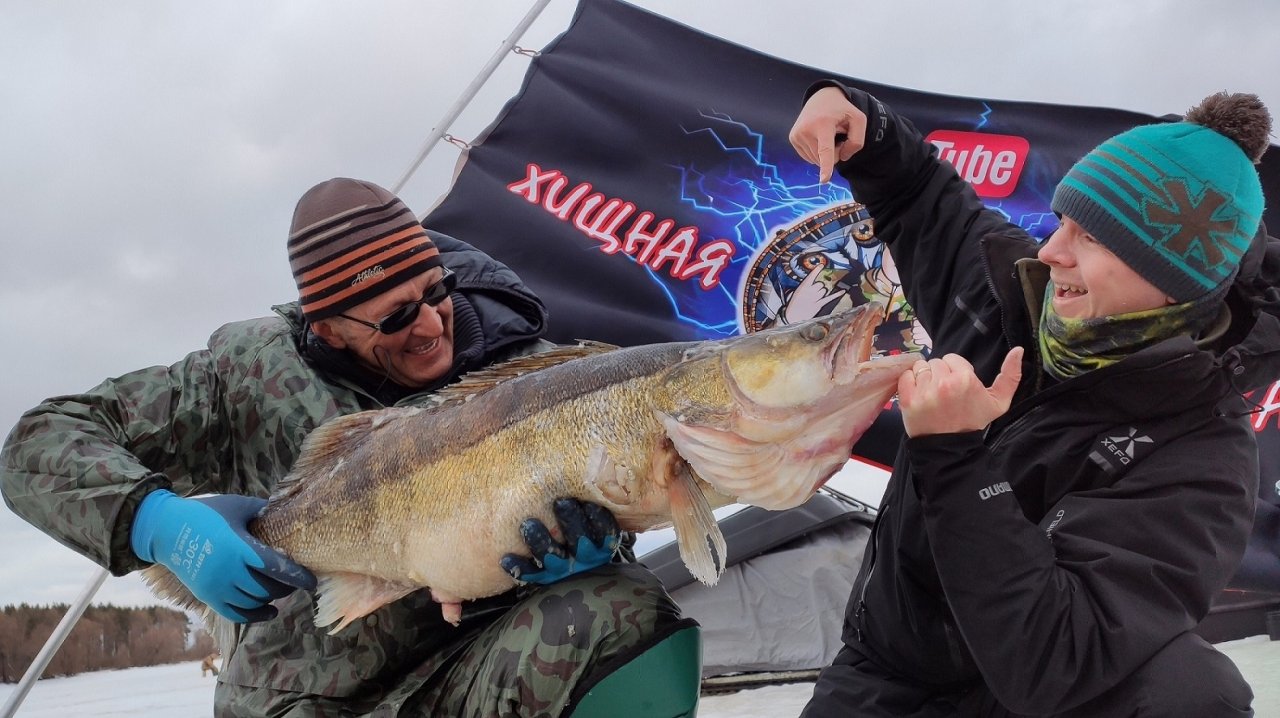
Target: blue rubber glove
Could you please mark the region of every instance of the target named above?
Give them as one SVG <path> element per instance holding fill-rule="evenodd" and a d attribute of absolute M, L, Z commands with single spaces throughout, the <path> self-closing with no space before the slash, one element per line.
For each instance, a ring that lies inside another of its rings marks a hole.
<path fill-rule="evenodd" d="M 564 539 L 563 543 L 556 541 L 542 522 L 535 518 L 526 519 L 520 526 L 521 534 L 533 555 L 532 559 L 508 553 L 499 561 L 502 568 L 515 579 L 523 583 L 551 584 L 574 574 L 592 569 L 608 563 L 619 546 L 621 530 L 611 512 L 599 505 L 570 498 L 562 498 L 554 502 L 553 511 Z"/>
<path fill-rule="evenodd" d="M 268 620 L 276 616 L 278 610 L 269 603 L 298 589 L 315 590 L 317 580 L 311 572 L 272 549 L 248 533 L 247 526 L 267 502 L 263 499 L 236 495 L 219 495 L 190 499 L 182 498 L 167 490 L 158 490 L 146 496 L 136 513 L 130 535 L 133 551 L 141 560 L 164 565 L 199 599 L 223 617 L 241 623 Z"/>

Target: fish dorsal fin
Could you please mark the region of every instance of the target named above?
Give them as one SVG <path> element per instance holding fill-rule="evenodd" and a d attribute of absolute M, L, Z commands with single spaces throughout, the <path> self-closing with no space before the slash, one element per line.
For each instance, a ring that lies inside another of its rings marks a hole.
<path fill-rule="evenodd" d="M 501 383 L 519 376 L 568 362 L 572 360 L 609 352 L 619 348 L 615 345 L 599 342 L 580 340 L 578 345 L 561 347 L 547 351 L 515 358 L 480 370 L 468 372 L 459 381 L 440 390 L 436 395 L 442 405 L 466 400 L 475 395 L 489 390 Z"/>
<path fill-rule="evenodd" d="M 302 484 L 301 477 L 311 475 L 317 471 L 335 471 L 345 455 L 349 454 L 368 439 L 379 428 L 390 425 L 402 418 L 429 410 L 421 407 L 392 407 L 360 412 L 330 419 L 308 434 L 302 445 L 299 455 L 289 473 L 277 483 L 271 499 L 275 501 L 294 493 Z"/>

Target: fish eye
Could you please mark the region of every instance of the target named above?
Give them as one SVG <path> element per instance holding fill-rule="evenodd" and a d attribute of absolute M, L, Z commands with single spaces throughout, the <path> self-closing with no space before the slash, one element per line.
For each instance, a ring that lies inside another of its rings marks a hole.
<path fill-rule="evenodd" d="M 826 338 L 829 333 L 829 327 L 824 323 L 813 323 L 801 329 L 801 335 L 805 340 L 812 341 L 820 341 Z"/>

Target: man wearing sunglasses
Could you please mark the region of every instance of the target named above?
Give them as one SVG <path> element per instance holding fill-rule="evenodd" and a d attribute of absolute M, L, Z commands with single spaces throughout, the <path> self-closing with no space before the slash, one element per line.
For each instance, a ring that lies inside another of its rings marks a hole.
<path fill-rule="evenodd" d="M 369 615 L 333 637 L 313 625 L 315 576 L 247 534 L 246 525 L 292 465 L 308 432 L 335 416 L 393 405 L 432 405 L 438 389 L 466 372 L 544 349 L 545 307 L 511 270 L 466 243 L 424 229 L 399 198 L 369 182 L 338 178 L 314 186 L 297 203 L 287 247 L 300 301 L 275 307 L 276 316 L 227 324 L 212 335 L 209 345 L 171 366 L 145 369 L 110 380 L 83 394 L 52 398 L 24 415 L 3 446 L 0 485 L 11 508 L 45 532 L 120 576 L 153 563 L 163 563 L 202 601 L 240 626 L 236 645 L 221 647 L 226 660 L 214 696 L 217 716 L 603 715 L 634 698 L 638 681 L 684 686 L 682 695 L 652 701 L 657 712 L 630 715 L 683 715 L 686 709 L 665 709 L 663 700 L 697 704 L 698 643 L 687 639 L 693 630 L 653 575 L 635 563 L 609 563 L 620 541 L 618 526 L 604 508 L 567 499 L 554 503 L 563 544 L 538 522 L 526 535 L 534 560 L 507 556 L 503 567 L 532 587 L 465 604 L 461 626 L 447 625 L 427 591 L 418 591 Z M 172 548 L 199 546 L 202 559 L 192 563 Z"/>

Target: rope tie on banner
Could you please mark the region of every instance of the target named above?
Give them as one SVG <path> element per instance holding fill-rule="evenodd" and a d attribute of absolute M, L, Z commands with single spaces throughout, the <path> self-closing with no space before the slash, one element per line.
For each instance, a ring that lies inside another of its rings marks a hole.
<path fill-rule="evenodd" d="M 447 131 L 462 111 L 478 92 L 510 50 L 527 55 L 529 51 L 519 48 L 516 43 L 545 7 L 549 4 L 550 0 L 534 0 L 533 5 L 516 27 L 502 43 L 480 72 L 447 111 L 442 119 L 432 130 L 415 159 L 391 188 L 392 194 L 398 194 L 404 187 L 410 178 L 436 145 L 438 140 L 444 138 Z"/>
<path fill-rule="evenodd" d="M 440 138 L 443 140 L 452 144 L 465 151 L 470 149 L 473 145 L 451 134 L 447 133 Z"/>
<path fill-rule="evenodd" d="M 516 44 L 512 49 L 513 53 L 532 58 L 539 57 L 542 53 L 538 50 L 524 48 Z"/>

